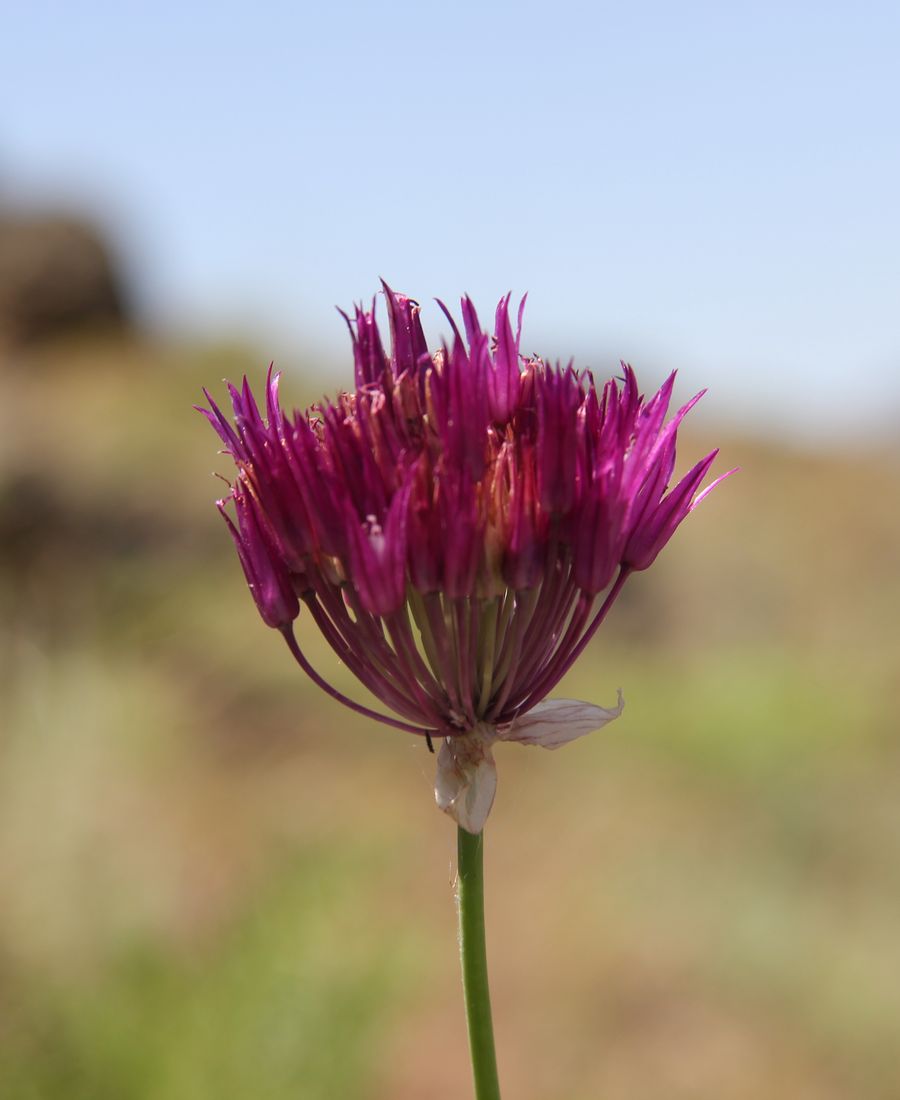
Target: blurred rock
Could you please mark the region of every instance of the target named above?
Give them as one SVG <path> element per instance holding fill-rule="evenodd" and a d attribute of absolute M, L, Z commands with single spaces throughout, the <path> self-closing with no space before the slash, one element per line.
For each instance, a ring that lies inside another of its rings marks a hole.
<path fill-rule="evenodd" d="M 100 230 L 81 218 L 52 213 L 32 215 L 0 210 L 0 344 L 10 348 L 19 348 L 87 328 L 120 327 L 129 321 L 122 277 Z"/>

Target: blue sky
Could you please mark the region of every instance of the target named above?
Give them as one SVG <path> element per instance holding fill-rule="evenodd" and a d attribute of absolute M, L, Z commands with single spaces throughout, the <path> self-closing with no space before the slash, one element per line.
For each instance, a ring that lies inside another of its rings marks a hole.
<path fill-rule="evenodd" d="M 894 4 L 558 3 L 528 4 L 299 4 L 30 3 L 7 6 L 0 46 L 0 196 L 81 201 L 120 230 L 149 315 L 176 329 L 247 331 L 265 356 L 290 362 L 293 347 L 312 343 L 325 361 L 346 362 L 346 334 L 332 307 L 373 294 L 379 274 L 423 302 L 470 291 L 486 315 L 501 293 L 529 291 L 527 349 L 604 369 L 624 357 L 653 382 L 669 366 L 684 372 L 684 391 L 710 385 L 707 411 L 771 431 L 896 436 L 900 389 L 900 6 Z"/>

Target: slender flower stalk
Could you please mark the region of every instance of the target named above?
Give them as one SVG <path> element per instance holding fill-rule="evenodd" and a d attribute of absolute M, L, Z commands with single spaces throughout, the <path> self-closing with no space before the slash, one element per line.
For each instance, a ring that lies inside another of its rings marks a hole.
<path fill-rule="evenodd" d="M 457 893 L 461 964 L 465 1004 L 476 1100 L 500 1100 L 499 1080 L 496 1059 L 488 982 L 484 910 L 483 871 L 483 831 L 475 836 L 458 826 L 458 870 Z"/>
<path fill-rule="evenodd" d="M 281 633 L 299 667 L 335 700 L 381 723 L 439 742 L 435 802 L 459 824 L 460 927 L 467 1009 L 479 1100 L 498 1096 L 484 953 L 481 834 L 497 790 L 493 745 L 505 741 L 555 748 L 607 724 L 622 712 L 623 699 L 610 708 L 548 696 L 590 642 L 631 575 L 649 567 L 684 519 L 721 479 L 700 490 L 718 452 L 707 454 L 673 485 L 678 427 L 702 393 L 668 417 L 675 375 L 646 400 L 630 366 L 598 388 L 592 374 L 521 353 L 522 299 L 513 330 L 509 294 L 499 302 L 490 331 L 483 327 L 469 298 L 461 299 L 461 328 L 442 304 L 452 334 L 433 353 L 428 350 L 417 303 L 383 285 L 391 336 L 387 352 L 372 308 L 344 316 L 353 344 L 355 388 L 290 415 L 280 406 L 279 375 L 269 370 L 261 409 L 245 377 L 240 388 L 230 385 L 231 419 L 205 390 L 208 406 L 201 409 L 236 464 L 236 477 L 218 506 L 233 539 L 247 582 L 264 622 Z M 293 628 L 302 608 L 353 675 L 390 713 L 361 704 L 334 688 L 310 663 Z"/>

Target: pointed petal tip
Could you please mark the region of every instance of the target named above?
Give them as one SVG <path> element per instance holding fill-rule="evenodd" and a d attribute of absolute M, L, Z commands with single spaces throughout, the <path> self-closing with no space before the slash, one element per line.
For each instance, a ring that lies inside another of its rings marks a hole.
<path fill-rule="evenodd" d="M 740 471 L 741 467 L 734 467 L 721 475 L 695 497 L 691 504 L 690 509 L 692 511 L 720 484 L 730 476 Z"/>

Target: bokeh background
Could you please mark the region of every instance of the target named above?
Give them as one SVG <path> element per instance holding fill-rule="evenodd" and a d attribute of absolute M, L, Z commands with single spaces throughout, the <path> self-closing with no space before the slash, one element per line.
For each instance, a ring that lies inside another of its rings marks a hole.
<path fill-rule="evenodd" d="M 7 8 L 0 50 L 0 1094 L 11 1100 L 452 1099 L 470 1091 L 455 945 L 452 823 L 432 808 L 432 761 L 418 741 L 362 722 L 313 691 L 257 616 L 214 508 L 217 442 L 191 407 L 201 387 L 280 364 L 289 400 L 304 405 L 351 379 L 346 330 L 333 308 L 373 294 L 379 274 L 422 301 L 431 336 L 442 330 L 430 299 L 471 292 L 487 314 L 501 293 L 529 291 L 525 346 L 608 374 L 625 357 L 649 390 L 677 366 L 680 396 L 711 388 L 682 435 L 683 467 L 715 443 L 739 473 L 702 505 L 649 573 L 635 577 L 562 693 L 609 703 L 623 686 L 626 714 L 603 734 L 556 754 L 500 749 L 501 784 L 487 839 L 489 943 L 502 1080 L 519 1100 L 895 1099 L 900 1093 L 900 747 L 897 740 L 900 584 L 900 155 L 896 139 L 900 18 L 894 4 L 364 5 L 34 3 Z M 350 679 L 306 630 L 311 656 L 343 687 Z"/>

